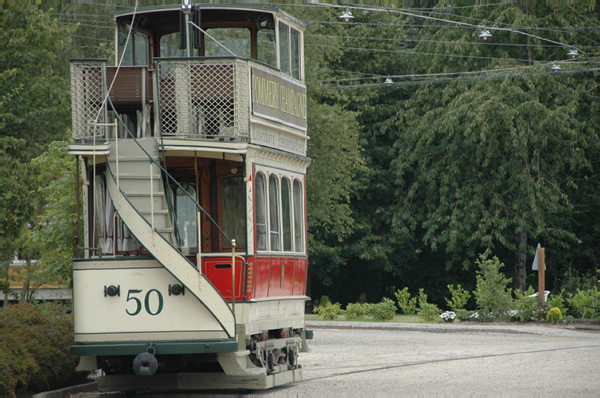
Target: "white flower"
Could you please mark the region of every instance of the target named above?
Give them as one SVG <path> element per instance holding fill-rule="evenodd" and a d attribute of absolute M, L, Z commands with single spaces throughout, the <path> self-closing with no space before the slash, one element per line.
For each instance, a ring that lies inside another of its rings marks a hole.
<path fill-rule="evenodd" d="M 456 315 L 456 313 L 452 311 L 447 311 L 438 316 L 444 320 L 444 321 L 449 322 L 453 321 L 455 319 Z"/>

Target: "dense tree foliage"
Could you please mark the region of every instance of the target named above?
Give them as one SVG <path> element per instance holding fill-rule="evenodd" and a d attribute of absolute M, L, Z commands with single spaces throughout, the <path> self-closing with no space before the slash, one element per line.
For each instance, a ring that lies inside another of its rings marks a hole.
<path fill-rule="evenodd" d="M 432 301 L 441 304 L 448 284 L 460 284 L 470 291 L 475 288 L 476 257 L 488 248 L 507 266 L 504 272 L 522 289 L 535 276 L 526 270 L 538 241 L 547 247 L 549 288 L 560 288 L 563 274 L 588 274 L 597 266 L 600 235 L 600 156 L 597 54 L 599 13 L 592 3 L 532 1 L 515 4 L 488 4 L 451 8 L 444 2 L 378 2 L 393 9 L 370 7 L 368 2 L 355 2 L 353 22 L 345 23 L 338 18 L 342 9 L 291 1 L 285 10 L 306 23 L 305 56 L 309 110 L 309 155 L 313 160 L 308 176 L 308 208 L 312 296 L 328 295 L 336 301 L 349 302 L 364 299 L 374 302 L 405 285 L 415 294 L 422 286 Z M 55 249 L 40 252 L 49 269 L 69 271 L 60 267 L 72 250 L 74 197 L 49 193 L 66 192 L 75 165 L 64 155 L 64 135 L 69 124 L 67 69 L 67 57 L 105 57 L 112 51 L 110 13 L 137 2 L 128 0 L 121 5 L 72 3 L 58 0 L 42 2 L 44 13 L 29 5 L 22 11 L 10 6 L 2 11 L 3 29 L 0 116 L 3 161 L 2 188 L 4 211 L 1 216 L 3 254 L 24 225 L 34 225 L 34 213 L 42 215 L 28 242 Z M 569 63 L 565 55 L 573 45 L 581 54 Z M 483 25 L 494 35 L 485 41 L 478 37 Z M 553 74 L 548 68 L 557 61 L 563 70 Z M 173 2 L 156 0 L 143 6 Z M 44 176 L 30 172 L 47 168 Z M 70 36 L 77 47 L 68 47 Z M 47 145 L 57 139 L 63 144 Z"/>
<path fill-rule="evenodd" d="M 526 273 L 537 241 L 547 246 L 550 288 L 560 288 L 562 275 L 570 269 L 583 274 L 593 271 L 596 264 L 598 233 L 598 163 L 599 149 L 597 99 L 598 92 L 593 45 L 600 39 L 593 27 L 598 21 L 597 10 L 574 5 L 547 5 L 539 2 L 529 9 L 526 4 L 434 9 L 404 13 L 355 10 L 353 23 L 309 26 L 308 45 L 314 44 L 314 30 L 329 37 L 329 44 L 340 47 L 341 55 L 326 60 L 329 68 L 338 72 L 334 79 L 323 78 L 324 83 L 341 91 L 339 100 L 358 115 L 367 170 L 360 175 L 351 203 L 354 220 L 352 232 L 327 259 L 313 258 L 312 268 L 327 268 L 330 283 L 312 295 L 326 294 L 340 301 L 353 301 L 365 293 L 371 301 L 389 293 L 396 286 L 409 286 L 413 292 L 424 286 L 434 301 L 440 302 L 448 283 L 461 283 L 471 290 L 475 287 L 476 256 L 489 248 L 509 266 L 505 271 L 519 289 L 527 286 Z M 587 53 L 572 63 L 563 63 L 561 73 L 550 73 L 551 62 L 568 60 L 569 44 Z M 482 24 L 492 29 L 493 37 L 485 42 L 478 37 Z M 466 22 L 469 29 L 446 21 Z M 384 84 L 385 76 L 393 77 L 393 84 Z M 322 20 L 337 18 L 323 12 Z"/>
<path fill-rule="evenodd" d="M 0 183 L 0 200 L 1 204 L 0 223 L 0 247 L 2 270 L 2 289 L 8 289 L 8 265 L 18 250 L 28 259 L 37 250 L 28 243 L 35 220 L 42 214 L 46 203 L 46 195 L 39 191 L 39 184 L 46 185 L 52 180 L 47 178 L 38 179 L 41 168 L 32 165 L 31 160 L 42 153 L 49 143 L 63 137 L 70 123 L 67 53 L 69 48 L 69 35 L 75 28 L 61 26 L 50 15 L 29 2 L 5 2 L 0 12 L 2 31 L 0 43 L 0 129 L 0 159 L 1 164 Z"/>

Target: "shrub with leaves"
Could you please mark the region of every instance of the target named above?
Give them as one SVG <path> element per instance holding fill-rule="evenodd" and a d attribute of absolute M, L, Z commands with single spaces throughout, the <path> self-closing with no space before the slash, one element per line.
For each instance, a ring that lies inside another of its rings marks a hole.
<path fill-rule="evenodd" d="M 408 291 L 408 287 L 404 287 L 402 290 L 398 289 L 394 294 L 396 297 L 398 305 L 403 314 L 408 315 L 415 314 L 417 307 L 417 298 L 415 297 L 411 298 L 411 294 Z"/>
<path fill-rule="evenodd" d="M 356 320 L 364 318 L 369 312 L 371 304 L 365 303 L 349 303 L 346 308 L 343 312 L 343 314 L 347 320 Z"/>
<path fill-rule="evenodd" d="M 447 285 L 448 289 L 451 294 L 451 299 L 444 298 L 447 304 L 454 312 L 459 310 L 464 309 L 468 301 L 471 296 L 470 292 L 462 288 L 462 287 L 459 283 L 456 288 L 452 285 Z"/>
<path fill-rule="evenodd" d="M 564 297 L 564 289 L 557 293 L 553 292 L 549 295 L 547 304 L 551 307 L 555 307 L 559 308 L 563 317 L 567 315 L 568 312 L 566 303 Z"/>
<path fill-rule="evenodd" d="M 417 313 L 421 318 L 425 322 L 436 322 L 440 320 L 439 316 L 442 312 L 437 305 L 427 302 L 427 296 L 422 288 L 419 291 L 419 308 Z"/>
<path fill-rule="evenodd" d="M 327 295 L 322 295 L 319 301 L 319 305 L 326 305 L 331 304 L 331 300 L 330 299 Z"/>
<path fill-rule="evenodd" d="M 322 317 L 326 320 L 336 320 L 341 312 L 341 303 L 336 303 L 326 302 L 325 304 L 321 303 L 318 307 L 314 308 L 313 312 L 318 315 Z"/>
<path fill-rule="evenodd" d="M 556 324 L 562 321 L 562 314 L 561 310 L 557 307 L 552 307 L 548 312 L 546 317 L 547 321 Z"/>
<path fill-rule="evenodd" d="M 418 314 L 424 322 L 434 322 L 438 321 L 441 311 L 437 305 L 430 303 L 423 303 L 419 309 Z"/>
<path fill-rule="evenodd" d="M 73 341 L 73 321 L 71 316 L 66 314 L 56 305 L 35 305 L 24 303 L 0 309 L 0 395 L 29 394 L 56 389 L 84 381 L 87 374 L 76 374 L 75 369 L 78 362 L 77 358 L 70 355 L 69 349 Z"/>
<path fill-rule="evenodd" d="M 480 269 L 476 271 L 476 287 L 474 294 L 478 310 L 480 316 L 479 320 L 507 318 L 512 304 L 511 288 L 506 287 L 511 283 L 511 279 L 505 277 L 500 270 L 504 265 L 496 256 L 488 258 L 489 252 L 482 253 L 476 263 Z"/>
<path fill-rule="evenodd" d="M 594 306 L 600 306 L 600 293 L 597 287 L 592 288 L 594 289 L 584 290 L 577 289 L 575 293 L 571 295 L 567 299 L 567 301 L 574 312 L 574 316 L 579 318 L 583 316 L 585 310 L 585 313 L 585 319 L 591 319 L 594 312 L 588 309 L 586 312 L 585 306 L 592 306 L 592 297 L 593 299 Z"/>
<path fill-rule="evenodd" d="M 392 320 L 396 313 L 396 306 L 394 301 L 388 298 L 384 297 L 381 302 L 376 304 L 372 304 L 370 310 L 370 314 L 373 318 L 377 320 L 384 321 Z"/>
<path fill-rule="evenodd" d="M 456 317 L 455 319 L 459 321 L 472 321 L 473 319 L 471 317 L 473 313 L 474 312 L 464 309 L 460 309 L 456 311 Z"/>
<path fill-rule="evenodd" d="M 539 299 L 535 292 L 534 288 L 530 286 L 522 295 L 519 291 L 515 291 L 516 298 L 514 307 L 516 311 L 516 316 L 521 322 L 525 322 L 533 320 L 536 320 L 536 316 L 538 312 L 539 303 Z"/>

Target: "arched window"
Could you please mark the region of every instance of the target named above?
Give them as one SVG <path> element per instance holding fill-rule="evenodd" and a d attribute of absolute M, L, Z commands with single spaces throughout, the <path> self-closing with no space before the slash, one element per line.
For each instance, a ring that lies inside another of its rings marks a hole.
<path fill-rule="evenodd" d="M 255 178 L 255 195 L 256 239 L 256 244 L 257 250 L 267 250 L 267 213 L 266 190 L 266 183 L 264 174 L 258 171 Z"/>
<path fill-rule="evenodd" d="M 279 184 L 277 176 L 272 173 L 269 178 L 269 214 L 270 224 L 270 247 L 272 251 L 281 251 L 280 236 L 279 209 Z"/>
<path fill-rule="evenodd" d="M 295 252 L 303 252 L 304 250 L 303 239 L 304 241 L 304 213 L 303 194 L 302 185 L 299 180 L 295 180 L 293 185 L 294 227 L 294 232 Z"/>
<path fill-rule="evenodd" d="M 281 181 L 281 195 L 282 217 L 283 248 L 284 251 L 292 251 L 292 227 L 291 194 L 291 186 L 288 178 L 283 177 Z"/>

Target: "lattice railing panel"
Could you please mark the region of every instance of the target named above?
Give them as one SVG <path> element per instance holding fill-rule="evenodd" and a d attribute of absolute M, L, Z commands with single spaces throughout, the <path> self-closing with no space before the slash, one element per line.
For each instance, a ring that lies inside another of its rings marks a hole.
<path fill-rule="evenodd" d="M 247 62 L 234 60 L 222 61 L 176 60 L 178 61 L 161 61 L 158 68 L 160 111 L 162 133 L 166 136 L 173 136 L 231 141 L 246 141 L 248 136 L 249 105 L 248 72 Z"/>
<path fill-rule="evenodd" d="M 105 134 L 105 127 L 101 124 L 105 124 L 105 113 L 102 107 L 104 88 L 101 62 L 86 62 L 75 62 L 71 63 L 71 85 L 72 107 L 72 131 L 74 139 L 83 139 L 95 137 L 103 137 Z"/>

